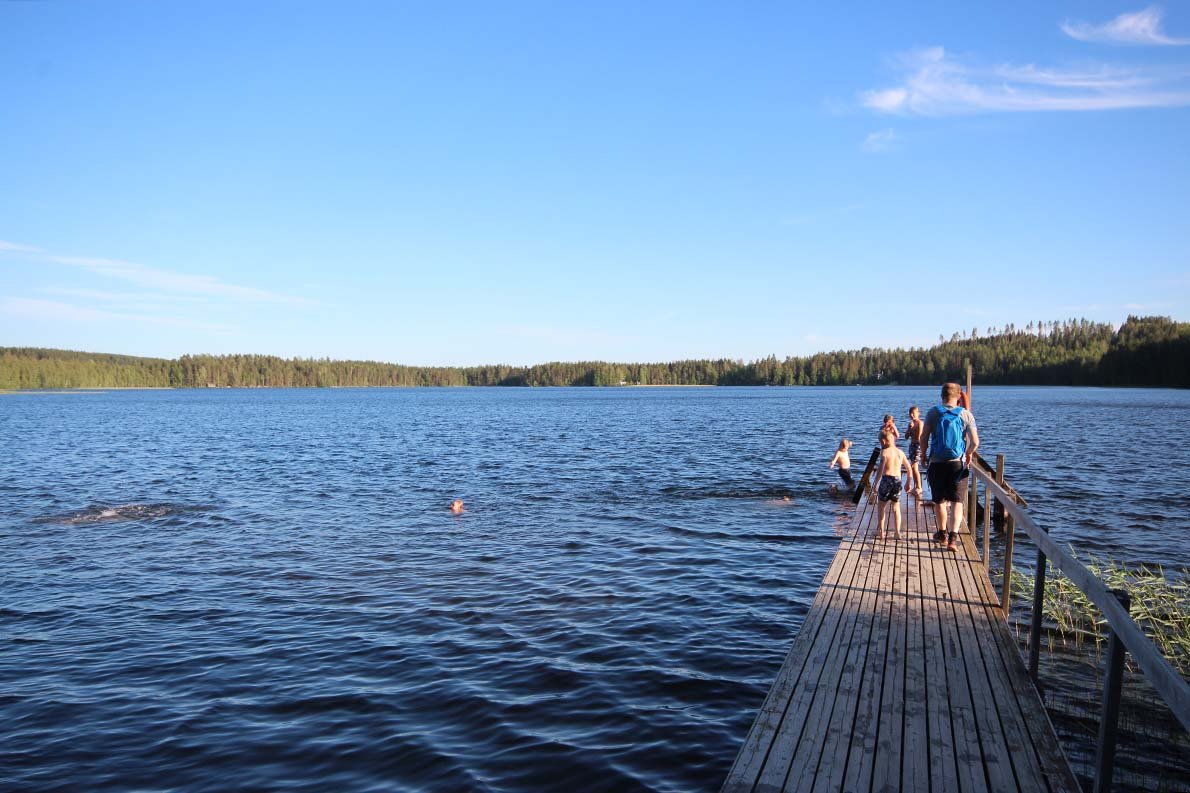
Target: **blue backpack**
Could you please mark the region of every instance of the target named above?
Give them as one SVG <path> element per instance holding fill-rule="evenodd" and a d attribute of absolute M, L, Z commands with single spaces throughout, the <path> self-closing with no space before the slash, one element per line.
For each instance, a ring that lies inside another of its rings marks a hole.
<path fill-rule="evenodd" d="M 965 452 L 964 426 L 962 418 L 963 408 L 957 406 L 949 409 L 939 406 L 940 418 L 936 427 L 932 434 L 930 458 L 935 459 L 942 459 L 951 460 L 961 458 Z"/>

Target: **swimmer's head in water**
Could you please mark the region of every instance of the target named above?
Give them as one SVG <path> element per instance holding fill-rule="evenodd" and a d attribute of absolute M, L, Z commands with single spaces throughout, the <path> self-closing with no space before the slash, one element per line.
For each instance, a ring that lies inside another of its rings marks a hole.
<path fill-rule="evenodd" d="M 464 502 L 460 499 L 456 499 L 450 503 L 449 509 L 452 513 L 457 514 L 461 513 L 464 509 Z"/>

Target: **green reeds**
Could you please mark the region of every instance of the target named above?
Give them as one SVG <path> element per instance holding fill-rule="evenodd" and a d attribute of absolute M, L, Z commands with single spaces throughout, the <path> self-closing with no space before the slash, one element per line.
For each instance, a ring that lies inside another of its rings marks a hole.
<path fill-rule="evenodd" d="M 1130 615 L 1181 675 L 1190 677 L 1190 569 L 1167 571 L 1160 564 L 1153 567 L 1144 565 L 1130 566 L 1089 554 L 1075 557 L 1111 589 L 1125 589 L 1131 597 Z M 1047 635 L 1051 652 L 1057 639 L 1079 645 L 1093 641 L 1097 656 L 1105 639 L 1106 619 L 1074 583 L 1052 568 L 1047 573 L 1043 604 L 1043 616 L 1047 623 Z M 1022 605 L 1030 603 L 1033 595 L 1034 578 L 1031 574 L 1013 569 L 1014 602 Z"/>

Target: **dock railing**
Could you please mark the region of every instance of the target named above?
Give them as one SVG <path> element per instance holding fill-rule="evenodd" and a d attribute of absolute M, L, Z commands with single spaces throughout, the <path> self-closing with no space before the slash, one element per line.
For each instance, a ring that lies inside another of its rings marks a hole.
<path fill-rule="evenodd" d="M 1125 655 L 1130 653 L 1134 662 L 1183 728 L 1190 732 L 1190 684 L 1163 656 L 1158 648 L 1129 614 L 1129 595 L 1123 590 L 1110 588 L 1069 552 L 1052 539 L 1047 530 L 1039 526 L 1028 512 L 1023 501 L 1004 480 L 1004 463 L 1001 455 L 994 470 L 982 458 L 973 466 L 968 495 L 968 526 L 977 526 L 976 508 L 979 486 L 983 485 L 983 561 L 990 574 L 990 532 L 993 512 L 1003 510 L 1005 526 L 1001 610 L 1007 620 L 1011 601 L 1014 539 L 1017 530 L 1023 532 L 1038 548 L 1031 608 L 1027 667 L 1035 685 L 1039 685 L 1038 668 L 1047 566 L 1051 566 L 1067 577 L 1103 615 L 1106 623 L 1108 649 L 1106 657 L 1094 770 L 1094 792 L 1105 793 L 1112 787 Z"/>

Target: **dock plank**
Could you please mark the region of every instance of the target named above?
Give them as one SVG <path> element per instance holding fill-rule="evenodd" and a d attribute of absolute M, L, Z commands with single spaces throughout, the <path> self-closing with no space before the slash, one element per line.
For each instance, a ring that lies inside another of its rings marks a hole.
<path fill-rule="evenodd" d="M 901 791 L 929 790 L 929 735 L 921 726 L 926 722 L 928 693 L 926 669 L 925 632 L 921 575 L 923 551 L 928 550 L 929 530 L 925 522 L 924 506 L 915 498 L 910 514 L 906 561 L 908 570 L 905 578 L 906 636 L 906 655 L 904 675 L 904 699 L 901 730 L 903 746 L 900 769 Z M 897 790 L 896 778 L 892 773 L 893 757 L 884 761 L 885 775 L 878 779 L 873 789 L 886 792 Z"/>
<path fill-rule="evenodd" d="M 1018 771 L 1018 780 L 1034 779 L 1039 772 L 1045 780 L 1048 789 L 1057 793 L 1079 793 L 1081 789 L 1058 742 L 1056 734 L 1040 696 L 1030 679 L 999 605 L 999 600 L 992 586 L 985 567 L 981 563 L 969 564 L 971 583 L 980 592 L 980 598 L 986 605 L 982 612 L 987 628 L 984 647 L 991 658 L 998 659 L 998 663 L 989 663 L 989 667 L 1000 677 L 998 685 L 1012 692 L 1000 694 L 1006 716 L 1025 728 L 1019 739 L 1034 751 L 1026 753 L 1013 752 L 1014 765 L 1019 758 L 1028 761 L 1026 771 Z M 978 550 L 971 535 L 966 535 L 963 542 L 968 546 L 966 557 L 978 559 Z"/>
<path fill-rule="evenodd" d="M 891 548 L 891 565 L 881 580 L 883 602 L 878 604 L 879 610 L 869 652 L 875 663 L 869 662 L 870 670 L 865 674 L 864 689 L 856 715 L 843 786 L 847 790 L 869 790 L 878 765 L 882 763 L 879 779 L 900 778 L 900 750 L 903 732 L 906 628 L 904 580 L 907 572 L 908 534 L 908 515 L 903 515 L 902 539 L 893 541 Z M 904 496 L 903 513 L 909 508 L 909 498 Z"/>
<path fill-rule="evenodd" d="M 874 732 L 884 670 L 874 671 L 883 657 L 880 646 L 887 635 L 889 621 L 880 619 L 879 607 L 890 592 L 895 545 L 887 541 L 873 541 L 870 551 L 869 577 L 861 597 L 851 644 L 848 652 L 839 656 L 841 668 L 834 706 L 826 732 L 822 737 L 822 748 L 814 759 L 814 791 L 838 790 L 844 786 L 851 751 L 858 731 L 861 743 L 865 741 L 870 728 Z M 870 537 L 875 537 L 875 518 L 869 525 Z M 809 766 L 811 758 L 805 759 Z"/>

